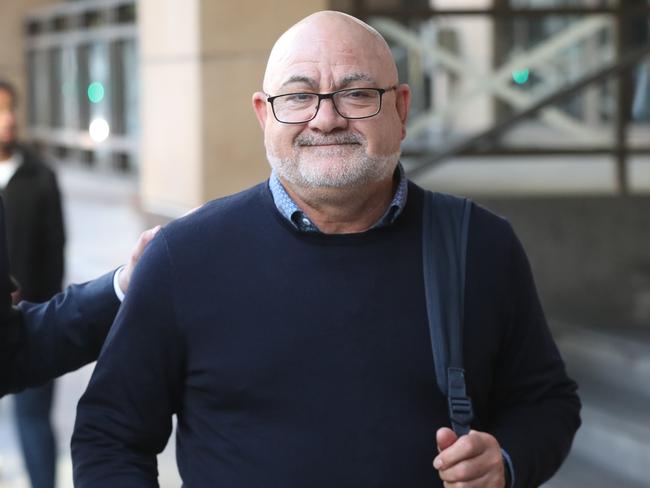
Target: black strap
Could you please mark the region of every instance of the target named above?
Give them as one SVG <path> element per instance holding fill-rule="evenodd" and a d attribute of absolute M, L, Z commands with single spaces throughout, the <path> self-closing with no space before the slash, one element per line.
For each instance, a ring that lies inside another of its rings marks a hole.
<path fill-rule="evenodd" d="M 466 256 L 469 223 L 472 204 L 468 199 L 438 193 L 426 192 L 423 219 L 423 268 L 428 320 L 437 382 L 439 389 L 447 396 L 450 418 L 453 430 L 459 435 L 468 434 L 473 416 L 472 402 L 466 391 L 463 355 L 463 323 Z"/>

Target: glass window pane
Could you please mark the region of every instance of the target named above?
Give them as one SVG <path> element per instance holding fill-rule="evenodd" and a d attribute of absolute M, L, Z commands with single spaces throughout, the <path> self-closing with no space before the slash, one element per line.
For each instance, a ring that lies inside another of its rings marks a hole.
<path fill-rule="evenodd" d="M 123 66 L 123 81 L 125 129 L 125 133 L 131 136 L 137 136 L 139 132 L 139 90 L 138 67 L 137 46 L 135 41 L 125 41 L 123 44 L 122 58 Z"/>
<path fill-rule="evenodd" d="M 78 95 L 79 85 L 78 73 L 77 52 L 74 47 L 65 47 L 62 51 L 60 66 L 61 80 L 59 91 L 62 102 L 63 128 L 76 130 L 80 128 L 79 111 L 79 99 Z"/>

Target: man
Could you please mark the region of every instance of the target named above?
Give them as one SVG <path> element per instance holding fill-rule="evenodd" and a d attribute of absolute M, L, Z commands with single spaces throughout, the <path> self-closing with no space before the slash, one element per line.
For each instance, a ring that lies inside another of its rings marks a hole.
<path fill-rule="evenodd" d="M 423 284 L 421 248 L 423 190 L 406 180 L 398 161 L 410 100 L 409 87 L 398 82 L 396 67 L 384 39 L 368 25 L 339 12 L 318 12 L 295 25 L 277 41 L 269 58 L 262 91 L 254 94 L 253 103 L 273 171 L 270 180 L 240 194 L 217 200 L 163 230 L 145 252 L 127 297 L 106 342 L 87 390 L 80 402 L 72 443 L 75 483 L 80 488 L 157 486 L 156 454 L 164 448 L 171 431 L 171 416 L 177 414 L 177 462 L 185 487 L 339 487 L 471 487 L 536 486 L 551 476 L 565 457 L 579 423 L 579 403 L 545 323 L 524 253 L 507 222 L 474 205 L 471 217 L 465 302 L 465 352 L 468 387 L 476 410 L 475 430 L 458 440 L 449 428 L 446 400 L 436 387 Z"/>
<path fill-rule="evenodd" d="M 16 94 L 12 85 L 0 79 L 0 192 L 5 202 L 9 259 L 12 274 L 20 284 L 21 298 L 33 302 L 44 302 L 60 291 L 64 272 L 64 228 L 60 194 L 55 174 L 40 156 L 17 143 L 16 104 Z M 14 401 L 17 428 L 25 462 L 32 488 L 53 488 L 55 484 L 55 437 L 50 417 L 55 383 L 51 381 L 39 387 L 16 394 Z"/>
<path fill-rule="evenodd" d="M 125 267 L 84 284 L 70 286 L 65 291 L 54 296 L 50 301 L 39 304 L 23 301 L 16 307 L 11 306 L 11 293 L 16 291 L 15 283 L 10 279 L 6 247 L 4 207 L 0 198 L 0 396 L 39 384 L 78 368 L 96 359 L 105 338 L 129 285 L 131 275 L 144 249 L 160 227 L 149 229 L 141 234 Z"/>

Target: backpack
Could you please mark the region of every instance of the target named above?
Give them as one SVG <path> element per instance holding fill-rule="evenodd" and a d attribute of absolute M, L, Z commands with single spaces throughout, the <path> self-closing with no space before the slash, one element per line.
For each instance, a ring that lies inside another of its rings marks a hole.
<path fill-rule="evenodd" d="M 473 415 L 472 402 L 466 391 L 463 351 L 464 296 L 468 232 L 472 203 L 469 199 L 427 191 L 425 195 L 423 217 L 422 255 L 427 314 L 431 339 L 437 386 L 447 398 L 450 421 L 454 432 L 459 436 L 469 433 Z"/>

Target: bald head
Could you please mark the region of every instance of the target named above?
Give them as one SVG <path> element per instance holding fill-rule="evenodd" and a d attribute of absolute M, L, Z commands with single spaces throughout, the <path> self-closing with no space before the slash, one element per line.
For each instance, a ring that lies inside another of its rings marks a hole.
<path fill-rule="evenodd" d="M 346 193 L 353 189 L 370 191 L 378 184 L 390 195 L 392 186 L 392 176 L 398 161 L 401 141 L 404 137 L 410 99 L 410 88 L 398 82 L 396 65 L 386 42 L 376 30 L 358 19 L 338 12 L 322 11 L 311 15 L 293 26 L 278 39 L 270 54 L 264 79 L 263 90 L 252 95 L 253 108 L 264 134 L 264 141 L 269 162 L 284 183 L 305 201 L 310 200 L 314 206 L 331 202 L 333 188 L 354 199 L 359 195 Z M 298 115 L 301 121 L 287 122 L 283 114 Z M 328 94 L 332 96 L 313 98 L 304 94 Z M 350 116 L 354 112 L 365 116 Z M 276 111 L 280 109 L 280 120 Z"/>
<path fill-rule="evenodd" d="M 378 85 L 393 84 L 397 82 L 397 69 L 390 50 L 385 40 L 375 29 L 358 19 L 344 13 L 332 11 L 321 11 L 304 18 L 284 33 L 275 44 L 270 54 L 264 78 L 263 88 L 266 93 L 275 94 L 285 86 L 297 81 L 320 84 L 313 89 L 322 88 L 323 83 L 330 85 L 333 90 L 350 81 L 346 79 L 321 79 L 330 75 L 334 77 L 345 71 L 348 78 L 352 77 L 364 81 L 373 82 Z M 319 71 L 320 76 L 314 77 L 315 71 Z"/>

